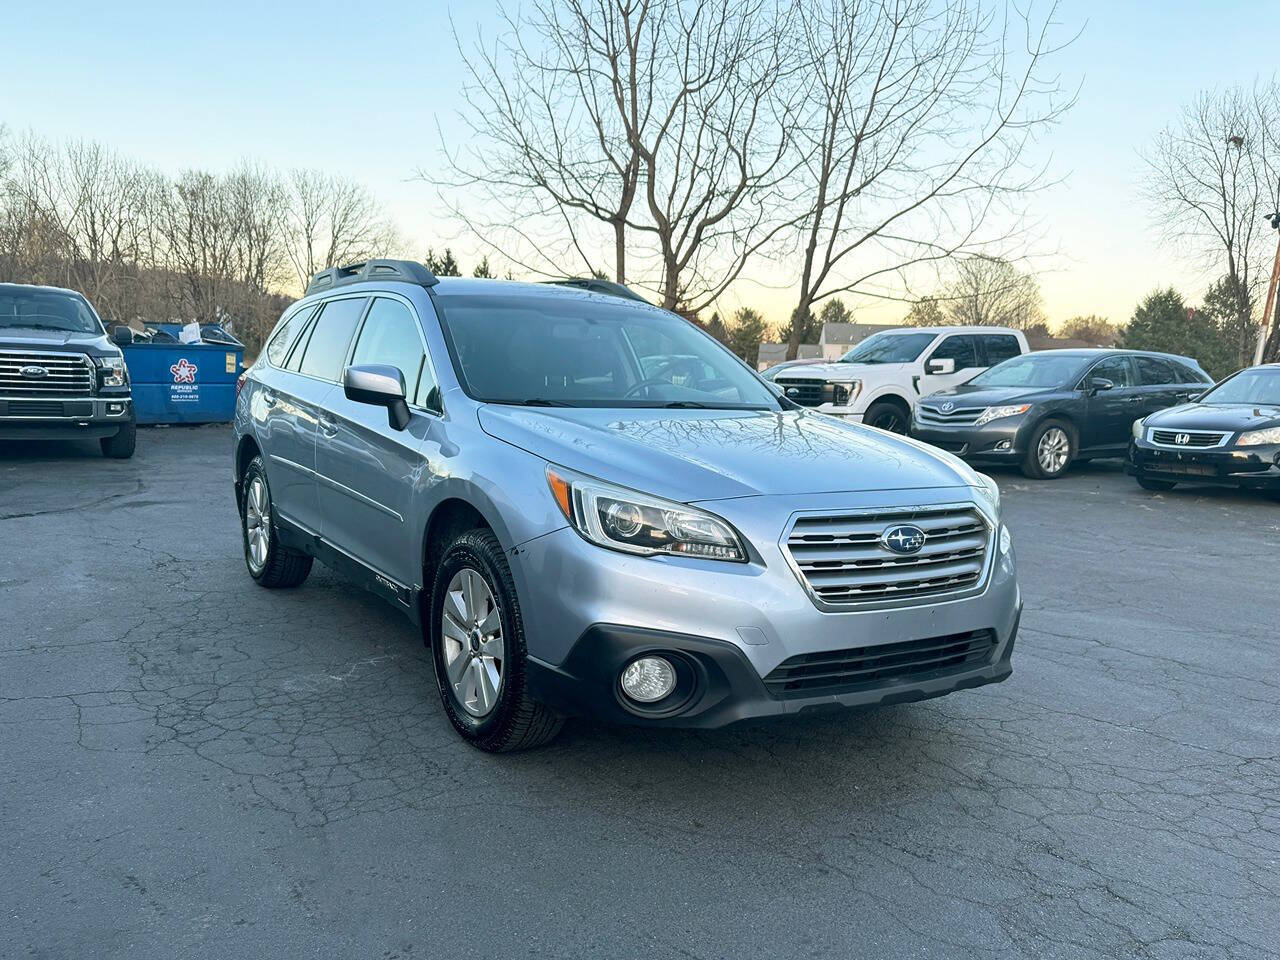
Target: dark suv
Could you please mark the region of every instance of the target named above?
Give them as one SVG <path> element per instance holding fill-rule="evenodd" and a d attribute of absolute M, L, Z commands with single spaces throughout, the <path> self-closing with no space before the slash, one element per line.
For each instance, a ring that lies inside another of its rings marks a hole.
<path fill-rule="evenodd" d="M 131 457 L 135 448 L 136 422 L 130 395 L 129 377 L 120 348 L 108 338 L 101 320 L 85 298 L 75 291 L 43 286 L 0 284 L 0 439 L 99 439 L 104 455 L 117 458 Z"/>

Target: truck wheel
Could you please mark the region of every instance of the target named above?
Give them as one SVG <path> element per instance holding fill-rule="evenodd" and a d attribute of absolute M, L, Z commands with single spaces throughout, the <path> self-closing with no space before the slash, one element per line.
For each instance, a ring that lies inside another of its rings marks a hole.
<path fill-rule="evenodd" d="M 478 527 L 460 534 L 446 549 L 436 574 L 430 609 L 430 638 L 437 682 L 446 714 L 460 736 L 474 747 L 489 752 L 508 752 L 541 746 L 556 737 L 564 719 L 530 697 L 526 687 L 526 645 L 515 585 L 501 546 L 491 531 Z"/>
<path fill-rule="evenodd" d="M 907 432 L 909 420 L 909 414 L 900 404 L 890 401 L 877 401 L 868 408 L 863 419 L 864 424 L 892 433 L 903 434 Z"/>
<path fill-rule="evenodd" d="M 103 455 L 110 458 L 123 459 L 131 458 L 135 452 L 136 444 L 136 420 L 132 415 L 127 422 L 121 425 L 116 434 L 110 437 L 100 438 L 100 445 Z"/>
<path fill-rule="evenodd" d="M 1076 439 L 1074 430 L 1068 422 L 1051 419 L 1043 422 L 1032 431 L 1022 466 L 1023 474 L 1032 479 L 1054 479 L 1063 475 L 1072 463 L 1076 450 Z"/>
<path fill-rule="evenodd" d="M 258 584 L 268 588 L 291 588 L 300 585 L 310 573 L 313 563 L 312 556 L 284 546 L 279 539 L 270 492 L 261 455 L 251 461 L 243 479 L 240 509 L 245 562 L 251 575 Z"/>

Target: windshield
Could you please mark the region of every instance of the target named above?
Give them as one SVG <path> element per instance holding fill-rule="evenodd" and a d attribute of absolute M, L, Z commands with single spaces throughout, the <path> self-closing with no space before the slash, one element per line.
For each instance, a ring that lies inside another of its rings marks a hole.
<path fill-rule="evenodd" d="M 1028 354 L 1009 359 L 990 368 L 968 382 L 972 385 L 991 387 L 1014 387 L 1045 388 L 1066 386 L 1076 379 L 1089 359 L 1074 355 L 1055 355 L 1051 352 Z"/>
<path fill-rule="evenodd" d="M 1198 402 L 1212 404 L 1249 404 L 1274 406 L 1280 406 L 1280 368 L 1246 370 L 1223 382 L 1206 393 Z"/>
<path fill-rule="evenodd" d="M 729 351 L 689 322 L 659 309 L 614 298 L 499 294 L 495 295 L 441 295 L 442 320 L 459 379 L 471 397 L 490 402 L 546 406 L 599 407 L 696 407 L 738 409 L 779 409 L 780 403 L 773 391 Z"/>
<path fill-rule="evenodd" d="M 91 334 L 103 334 L 103 329 L 95 314 L 84 299 L 74 294 L 32 289 L 11 289 L 0 289 L 0 327 L 11 327 Z"/>
<path fill-rule="evenodd" d="M 877 333 L 866 339 L 840 358 L 840 362 L 874 364 L 907 363 L 914 362 L 933 341 L 936 335 L 929 333 Z"/>

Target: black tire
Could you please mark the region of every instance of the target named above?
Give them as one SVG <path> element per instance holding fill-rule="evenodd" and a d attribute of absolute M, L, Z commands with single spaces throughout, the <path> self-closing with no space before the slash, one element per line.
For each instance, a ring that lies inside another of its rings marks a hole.
<path fill-rule="evenodd" d="M 240 510 L 242 538 L 246 566 L 250 574 L 259 585 L 272 589 L 297 587 L 306 580 L 313 566 L 313 557 L 283 545 L 280 541 L 274 508 L 262 459 L 258 454 L 250 463 L 242 480 Z M 259 562 L 251 546 L 251 525 L 266 532 L 265 553 Z M 255 485 L 260 483 L 263 500 L 259 506 L 251 505 L 251 495 L 256 496 Z M 261 520 L 257 525 L 251 523 L 254 519 Z"/>
<path fill-rule="evenodd" d="M 900 434 L 907 434 L 910 420 L 910 415 L 905 406 L 897 402 L 888 400 L 881 400 L 871 404 L 865 413 L 863 419 L 863 424 L 890 432 Z"/>
<path fill-rule="evenodd" d="M 100 446 L 104 456 L 117 459 L 127 459 L 133 456 L 136 446 L 136 420 L 132 415 L 127 422 L 121 425 L 117 433 L 110 437 L 100 438 Z"/>
<path fill-rule="evenodd" d="M 1031 433 L 1027 449 L 1022 462 L 1022 471 L 1025 476 L 1034 479 L 1055 479 L 1065 474 L 1073 462 L 1078 446 L 1075 430 L 1070 423 L 1062 420 L 1049 419 L 1037 425 Z M 1055 452 L 1050 457 L 1046 451 L 1041 449 L 1043 442 Z"/>
<path fill-rule="evenodd" d="M 1140 487 L 1145 490 L 1155 492 L 1166 492 L 1171 490 L 1176 486 L 1176 482 L 1170 481 L 1152 479 L 1142 476 L 1137 476 L 1135 479 Z"/>
<path fill-rule="evenodd" d="M 474 747 L 487 752 L 500 753 L 536 748 L 552 740 L 563 727 L 563 718 L 529 696 L 526 684 L 527 650 L 519 604 L 511 572 L 499 542 L 490 530 L 476 527 L 459 535 L 446 547 L 435 576 L 431 597 L 428 631 L 437 683 L 445 713 L 460 736 Z M 454 578 L 468 569 L 480 575 L 500 618 L 503 656 L 495 703 L 482 717 L 470 712 L 450 681 L 443 625 L 446 595 Z"/>

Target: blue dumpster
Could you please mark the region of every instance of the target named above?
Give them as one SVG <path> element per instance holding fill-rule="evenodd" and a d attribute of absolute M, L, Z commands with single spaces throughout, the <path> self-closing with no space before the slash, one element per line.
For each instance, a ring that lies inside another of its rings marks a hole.
<path fill-rule="evenodd" d="M 132 397 L 138 423 L 181 423 L 228 422 L 233 420 L 237 379 L 241 371 L 244 347 L 240 344 L 220 343 L 166 343 L 136 342 L 122 347 L 132 386 Z"/>

